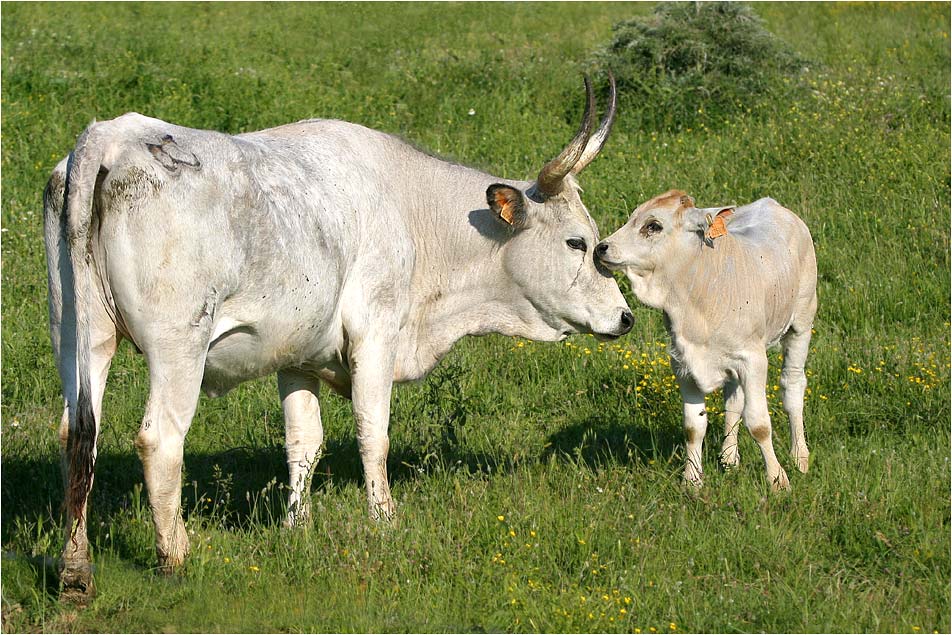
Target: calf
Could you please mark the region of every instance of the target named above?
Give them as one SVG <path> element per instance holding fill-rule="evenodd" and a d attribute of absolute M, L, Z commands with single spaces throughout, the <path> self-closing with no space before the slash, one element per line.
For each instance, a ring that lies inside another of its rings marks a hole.
<path fill-rule="evenodd" d="M 596 246 L 596 257 L 609 269 L 625 272 L 639 301 L 663 312 L 671 341 L 669 351 L 682 396 L 686 447 L 685 480 L 699 486 L 702 482 L 701 451 L 706 427 L 705 396 L 723 385 L 725 401 L 725 433 L 720 458 L 726 469 L 738 465 L 737 430 L 741 416 L 762 452 L 772 489 L 789 489 L 788 477 L 774 454 L 766 393 L 768 362 L 765 349 L 783 342 L 783 406 L 789 418 L 792 456 L 800 472 L 807 472 L 809 461 L 802 416 L 806 379 L 804 371 L 817 304 L 816 289 L 817 266 L 811 236 L 803 220 L 768 197 L 742 207 L 696 208 L 693 198 L 673 189 L 644 203 L 633 212 L 627 224 Z"/>

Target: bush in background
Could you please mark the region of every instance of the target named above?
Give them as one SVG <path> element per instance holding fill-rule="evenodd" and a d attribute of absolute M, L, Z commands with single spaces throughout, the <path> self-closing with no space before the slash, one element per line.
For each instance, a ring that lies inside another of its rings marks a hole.
<path fill-rule="evenodd" d="M 609 45 L 596 53 L 594 63 L 602 69 L 610 69 L 616 76 L 621 97 L 628 103 L 627 113 L 640 113 L 641 123 L 667 129 L 690 125 L 699 119 L 715 123 L 734 113 L 753 108 L 764 95 L 784 90 L 783 78 L 796 78 L 805 67 L 805 60 L 785 43 L 766 29 L 762 21 L 748 5 L 734 2 L 663 2 L 658 4 L 652 14 L 619 22 L 613 26 L 614 37 Z"/>

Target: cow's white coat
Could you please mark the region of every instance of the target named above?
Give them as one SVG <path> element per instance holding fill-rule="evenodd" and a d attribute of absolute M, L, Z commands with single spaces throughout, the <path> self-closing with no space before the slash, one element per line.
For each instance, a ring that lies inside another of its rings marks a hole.
<path fill-rule="evenodd" d="M 88 380 L 98 434 L 102 395 L 110 362 L 121 339 L 129 339 L 147 358 L 151 389 L 136 443 L 144 467 L 161 565 L 180 564 L 189 548 L 180 510 L 182 447 L 201 391 L 220 396 L 242 381 L 276 372 L 284 412 L 291 488 L 288 522 L 293 523 L 308 515 L 308 482 L 324 441 L 317 390 L 321 383 L 352 399 L 371 515 L 390 516 L 394 510 L 386 473 L 391 388 L 394 381 L 421 379 L 463 335 L 496 333 L 553 341 L 581 331 L 616 337 L 631 328 L 631 315 L 614 279 L 592 259 L 598 230 L 581 201 L 574 174 L 566 175 L 560 192 L 540 197 L 532 181 L 505 180 L 429 156 L 389 135 L 342 121 L 314 120 L 236 136 L 191 129 L 132 113 L 88 127 L 71 156 L 56 167 L 44 194 L 51 331 L 67 403 L 60 432 L 65 453 L 74 426 L 77 394 Z M 524 199 L 517 224 L 506 223 L 487 203 L 487 187 L 497 182 L 509 185 Z M 85 577 L 88 564 L 84 513 L 78 513 L 64 553 L 66 565 Z M 587 251 L 566 245 L 572 239 L 585 241 Z M 579 166 L 594 158 L 590 144 Z"/>

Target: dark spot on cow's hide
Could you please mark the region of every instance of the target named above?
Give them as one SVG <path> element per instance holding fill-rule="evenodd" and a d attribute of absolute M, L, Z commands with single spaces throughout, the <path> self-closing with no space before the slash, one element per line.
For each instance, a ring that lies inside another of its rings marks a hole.
<path fill-rule="evenodd" d="M 161 184 L 156 176 L 135 166 L 131 166 L 120 171 L 111 173 L 104 194 L 112 200 L 125 199 L 131 200 L 139 197 L 152 195 L 158 192 Z"/>
<path fill-rule="evenodd" d="M 198 169 L 202 166 L 195 154 L 184 149 L 178 145 L 170 134 L 166 134 L 162 138 L 159 144 L 145 143 L 146 146 L 156 160 L 166 169 L 171 172 L 176 172 L 182 166 L 194 169 Z"/>
<path fill-rule="evenodd" d="M 49 214 L 61 215 L 65 205 L 66 185 L 65 175 L 55 170 L 51 175 L 43 194 L 44 213 L 44 217 Z"/>

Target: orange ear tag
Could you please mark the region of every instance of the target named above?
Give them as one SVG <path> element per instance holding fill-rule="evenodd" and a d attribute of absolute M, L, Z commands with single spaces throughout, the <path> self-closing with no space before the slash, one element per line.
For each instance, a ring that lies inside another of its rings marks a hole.
<path fill-rule="evenodd" d="M 733 213 L 730 209 L 721 210 L 712 221 L 709 216 L 709 226 L 706 233 L 706 237 L 711 241 L 728 233 L 724 219 L 732 215 Z"/>
<path fill-rule="evenodd" d="M 513 211 L 514 205 L 505 196 L 500 193 L 496 193 L 496 202 L 500 208 L 499 216 L 510 225 L 513 225 L 514 221 L 514 215 Z"/>

